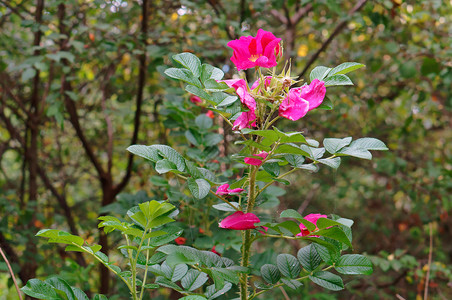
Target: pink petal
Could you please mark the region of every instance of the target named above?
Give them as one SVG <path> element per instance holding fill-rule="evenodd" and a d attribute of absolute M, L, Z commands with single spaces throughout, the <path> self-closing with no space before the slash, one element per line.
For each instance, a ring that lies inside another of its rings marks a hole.
<path fill-rule="evenodd" d="M 323 101 L 325 97 L 326 92 L 326 88 L 323 81 L 319 81 L 318 79 L 314 79 L 310 84 L 311 85 L 302 87 L 301 94 L 301 98 L 302 98 L 309 102 L 309 111 L 310 111 L 318 107 Z"/>
<path fill-rule="evenodd" d="M 234 188 L 236 189 L 232 189 L 228 190 L 228 193 L 232 194 L 233 193 L 240 193 L 244 191 L 244 189 L 240 188 Z"/>
<path fill-rule="evenodd" d="M 239 71 L 258 66 L 267 68 L 272 67 L 277 65 L 276 56 L 279 52 L 279 44 L 281 39 L 277 38 L 270 32 L 259 29 L 257 33 L 256 37 L 249 36 L 245 37 L 241 37 L 237 40 L 231 41 L 226 45 L 233 49 L 233 53 L 231 60 L 236 66 Z"/>
<path fill-rule="evenodd" d="M 238 211 L 233 214 L 227 217 L 219 223 L 219 227 L 227 229 L 240 230 L 255 229 L 253 228 L 257 228 L 253 225 L 260 222 L 260 220 L 257 216 L 252 213 L 246 213 L 246 214 L 241 211 Z"/>
<path fill-rule="evenodd" d="M 251 126 L 256 126 L 255 119 L 256 121 L 256 116 L 254 112 L 255 111 L 250 111 L 246 112 L 242 112 L 240 116 L 234 121 L 232 130 L 240 130 L 244 128 L 251 128 Z M 251 125 L 249 124 L 252 123 Z"/>
<path fill-rule="evenodd" d="M 279 115 L 288 119 L 294 121 L 298 120 L 304 116 L 305 116 L 309 109 L 309 102 L 301 97 L 301 88 L 294 88 L 289 91 L 289 95 L 283 100 L 279 108 Z"/>
<path fill-rule="evenodd" d="M 219 186 L 216 192 L 217 195 L 227 195 L 228 193 L 229 184 L 224 184 Z"/>
<path fill-rule="evenodd" d="M 246 157 L 244 160 L 245 163 L 250 165 L 259 166 L 261 165 L 263 160 L 257 158 L 251 157 Z M 262 157 L 262 159 L 265 159 L 268 155 L 268 153 L 264 151 L 258 154 L 253 155 L 255 156 Z"/>
<path fill-rule="evenodd" d="M 327 215 L 319 214 L 309 214 L 304 217 L 304 219 L 316 225 L 318 219 L 321 218 L 327 218 Z M 310 232 L 306 227 L 306 226 L 301 223 L 300 222 L 299 228 L 300 226 L 301 233 L 297 234 L 297 236 L 306 236 L 310 234 Z M 317 225 L 316 227 L 316 231 L 318 229 Z M 313 237 L 319 237 L 317 236 L 310 236 Z"/>
<path fill-rule="evenodd" d="M 272 77 L 273 76 L 266 76 L 265 79 L 264 87 L 266 88 L 270 85 Z M 258 80 L 257 80 L 252 84 L 251 89 L 252 90 L 253 90 L 258 87 L 259 83 L 260 83 L 260 79 Z"/>

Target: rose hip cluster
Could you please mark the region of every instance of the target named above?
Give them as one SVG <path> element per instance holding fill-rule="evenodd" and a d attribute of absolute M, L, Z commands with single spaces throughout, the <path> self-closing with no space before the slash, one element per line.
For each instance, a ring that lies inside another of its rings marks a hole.
<path fill-rule="evenodd" d="M 320 106 L 325 97 L 326 91 L 324 82 L 317 79 L 301 87 L 291 88 L 295 82 L 290 76 L 290 66 L 288 72 L 284 71 L 277 76 L 273 70 L 272 76 L 263 76 L 260 68 L 271 68 L 277 66 L 277 60 L 282 54 L 281 39 L 276 37 L 270 32 L 259 29 L 256 36 L 247 36 L 231 41 L 227 45 L 234 50 L 231 59 L 239 71 L 254 68 L 258 71 L 259 77 L 250 87 L 245 79 L 241 78 L 222 81 L 230 88 L 234 89 L 241 102 L 244 109 L 234 121 L 232 130 L 240 130 L 247 128 L 266 129 L 262 125 L 264 121 L 275 112 L 278 111 L 279 116 L 296 122 L 310 111 Z M 222 228 L 238 230 L 256 229 L 255 224 L 260 222 L 259 218 L 251 212 L 245 213 L 240 210 L 222 220 L 219 225 Z M 229 184 L 224 184 L 218 187 L 216 194 L 220 197 L 230 197 L 246 191 L 240 188 L 229 189 Z M 259 167 L 267 158 L 269 153 L 261 152 L 243 160 L 246 164 Z M 312 214 L 304 217 L 315 224 L 318 218 L 327 216 L 317 214 Z M 305 236 L 311 234 L 304 225 L 300 224 L 300 236 Z"/>

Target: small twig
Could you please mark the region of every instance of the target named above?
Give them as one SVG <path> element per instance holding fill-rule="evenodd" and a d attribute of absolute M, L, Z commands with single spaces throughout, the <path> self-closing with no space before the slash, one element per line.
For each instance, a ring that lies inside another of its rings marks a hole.
<path fill-rule="evenodd" d="M 0 248 L 0 252 L 7 265 L 12 278 L 17 292 L 19 296 L 20 300 L 22 300 L 23 299 L 18 286 L 15 276 L 10 264 L 1 247 Z"/>
<path fill-rule="evenodd" d="M 429 248 L 428 263 L 428 267 L 425 284 L 424 293 L 424 300 L 427 300 L 428 296 L 428 290 L 430 275 L 432 258 L 433 246 L 433 233 L 432 224 L 430 221 L 429 226 Z"/>
<path fill-rule="evenodd" d="M 290 300 L 290 298 L 287 293 L 284 289 L 283 286 L 280 286 L 279 288 L 284 296 L 286 300 Z"/>
<path fill-rule="evenodd" d="M 398 294 L 396 294 L 396 297 L 400 300 L 407 300 Z"/>

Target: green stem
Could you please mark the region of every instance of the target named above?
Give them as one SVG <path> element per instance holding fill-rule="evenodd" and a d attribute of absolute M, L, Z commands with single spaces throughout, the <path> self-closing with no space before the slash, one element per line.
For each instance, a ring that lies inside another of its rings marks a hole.
<path fill-rule="evenodd" d="M 136 262 L 133 258 L 133 252 L 131 249 L 127 249 L 128 253 L 132 275 L 132 284 L 131 286 L 129 285 L 132 295 L 132 299 L 135 300 L 137 300 L 136 289 Z M 127 245 L 130 246 L 130 242 L 126 234 L 125 236 Z M 137 256 L 138 258 L 138 254 L 137 252 Z"/>
<path fill-rule="evenodd" d="M 260 291 L 261 292 L 255 293 L 249 298 L 249 300 L 253 299 L 261 294 L 262 294 L 273 289 L 284 285 L 284 283 L 280 283 L 275 285 L 269 289 Z M 297 281 L 301 281 L 307 278 L 314 273 L 312 271 L 310 274 L 299 278 L 295 279 Z M 334 267 L 335 266 L 329 266 L 323 269 L 322 270 L 322 271 L 326 271 Z"/>
<path fill-rule="evenodd" d="M 254 207 L 255 201 L 256 177 L 256 173 L 259 167 L 251 165 L 249 175 L 249 188 L 248 201 L 246 213 L 252 212 Z M 252 242 L 251 235 L 251 230 L 247 230 L 242 233 L 242 256 L 241 267 L 248 267 L 249 264 L 250 250 Z M 249 295 L 248 288 L 248 274 L 242 273 L 240 281 L 240 300 L 247 300 Z"/>
<path fill-rule="evenodd" d="M 216 194 L 216 193 L 211 190 L 210 191 L 211 195 L 212 194 L 221 200 L 226 203 L 237 211 L 240 211 L 240 209 L 235 206 L 226 199 Z"/>
<path fill-rule="evenodd" d="M 139 300 L 141 300 L 144 294 L 144 286 L 146 283 L 147 276 L 148 270 L 148 264 L 149 256 L 150 248 L 149 250 L 150 243 L 150 239 L 148 239 L 148 248 L 146 250 L 146 263 L 144 272 L 143 281 L 139 298 Z"/>

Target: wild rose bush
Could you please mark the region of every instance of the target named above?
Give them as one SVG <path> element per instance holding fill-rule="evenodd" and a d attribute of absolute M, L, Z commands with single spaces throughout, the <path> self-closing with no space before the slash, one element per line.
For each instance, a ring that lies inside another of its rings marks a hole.
<path fill-rule="evenodd" d="M 58 230 L 41 230 L 38 235 L 60 243 L 68 244 L 66 251 L 82 251 L 92 256 L 118 276 L 130 290 L 132 299 L 142 299 L 146 290 L 167 286 L 185 296 L 181 299 L 215 299 L 238 286 L 239 299 L 253 299 L 274 288 L 284 286 L 295 290 L 310 281 L 329 290 L 338 291 L 345 287 L 340 275 L 372 274 L 372 264 L 366 257 L 358 254 L 341 254 L 352 248 L 352 220 L 333 215 L 319 213 L 302 216 L 292 208 L 284 211 L 278 216 L 268 216 L 262 206 L 264 193 L 274 184 L 290 185 L 286 177 L 298 170 L 316 172 L 320 165 L 338 169 L 343 156 L 372 159 L 371 150 L 388 150 L 383 142 L 372 138 L 324 138 L 322 148 L 317 140 L 305 137 L 301 132 L 286 132 L 276 126 L 278 120 L 285 119 L 295 122 L 309 117 L 309 112 L 315 109 L 332 109 L 332 103 L 326 97 L 326 87 L 353 84 L 346 74 L 364 66 L 358 63 L 347 62 L 332 68 L 320 66 L 313 69 L 309 82 L 298 82 L 291 77 L 289 64 L 277 64 L 283 53 L 280 39 L 269 32 L 259 29 L 256 36 L 242 37 L 227 44 L 233 51 L 231 59 L 239 71 L 254 68 L 256 79 L 251 85 L 242 71 L 237 78 L 224 80 L 221 69 L 201 62 L 199 58 L 190 53 L 177 54 L 172 58 L 178 66 L 164 71 L 167 76 L 186 83 L 187 98 L 192 103 L 209 109 L 209 113 L 196 117 L 196 124 L 201 131 L 212 127 L 212 114 L 216 113 L 230 125 L 237 139 L 234 143 L 242 148 L 230 158 L 243 166 L 244 173 L 239 179 L 226 181 L 209 169 L 207 161 L 214 159 L 216 151 L 203 158 L 196 150 L 191 151 L 188 159 L 167 145 L 132 145 L 127 150 L 151 162 L 157 174 L 170 174 L 184 181 L 192 196 L 202 202 L 214 198 L 219 202 L 211 206 L 223 215 L 216 222 L 221 230 L 231 230 L 241 237 L 240 255 L 232 257 L 220 256 L 215 248 L 202 249 L 186 246 L 180 229 L 171 225 L 179 213 L 175 206 L 165 201 L 145 201 L 127 212 L 127 220 L 112 216 L 100 217 L 100 225 L 107 233 L 116 230 L 122 234 L 126 243 L 118 248 L 129 262 L 126 271 L 111 262 L 96 244 L 89 244 L 81 238 Z M 300 240 L 304 245 L 295 256 L 284 253 L 278 254 L 274 262 L 257 268 L 249 263 L 254 253 L 253 243 L 263 239 Z M 44 282 L 36 279 L 30 280 L 22 290 L 29 295 L 38 298 L 43 296 L 37 292 L 39 288 L 50 293 L 59 291 L 83 294 L 81 290 L 69 287 L 62 279 L 53 278 Z M 192 144 L 202 144 L 207 148 L 219 142 L 217 134 L 189 132 L 185 134 Z M 233 173 L 229 178 L 237 178 Z"/>

